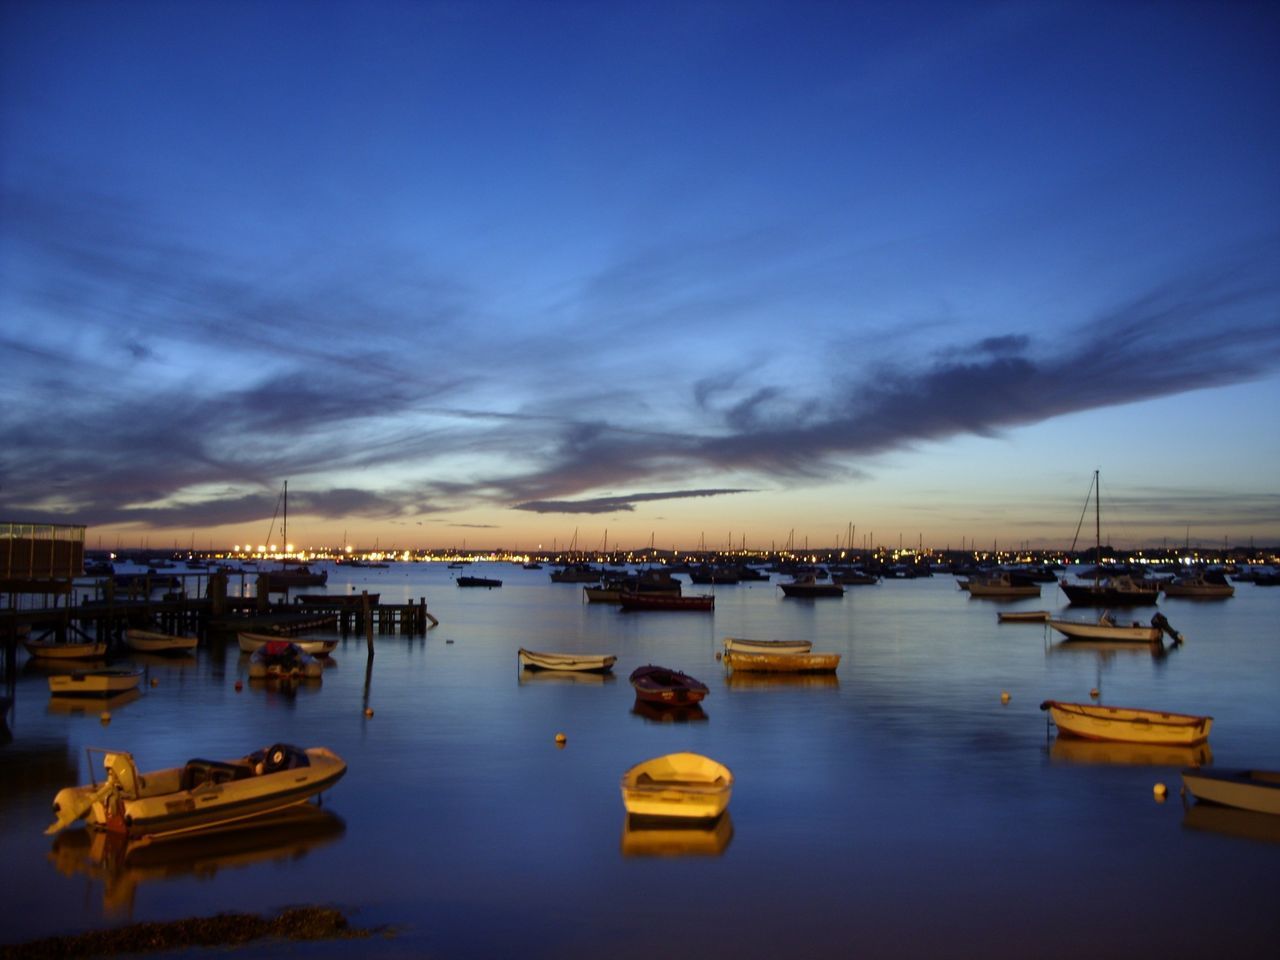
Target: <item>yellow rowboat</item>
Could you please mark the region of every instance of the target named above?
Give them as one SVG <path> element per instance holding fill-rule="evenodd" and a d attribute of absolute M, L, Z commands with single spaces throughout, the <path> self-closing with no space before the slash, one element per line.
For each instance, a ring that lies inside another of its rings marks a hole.
<path fill-rule="evenodd" d="M 1040 706 L 1042 710 L 1048 710 L 1060 732 L 1088 739 L 1177 746 L 1190 746 L 1205 742 L 1208 738 L 1213 717 L 1159 711 L 1046 700 Z"/>
<path fill-rule="evenodd" d="M 72 642 L 60 642 L 49 640 L 37 640 L 27 639 L 22 641 L 23 645 L 33 657 L 64 659 L 93 659 L 105 656 L 108 644 L 102 641 Z"/>
<path fill-rule="evenodd" d="M 632 816 L 672 818 L 691 820 L 709 820 L 720 816 L 728 806 L 733 786 L 733 775 L 727 767 L 707 757 L 695 753 L 682 752 L 656 757 L 635 765 L 624 773 L 621 784 L 624 807 Z"/>
<path fill-rule="evenodd" d="M 809 673 L 831 673 L 837 670 L 841 657 L 838 653 L 762 653 L 744 652 L 731 649 L 724 654 L 723 663 L 736 671 L 761 672 Z"/>

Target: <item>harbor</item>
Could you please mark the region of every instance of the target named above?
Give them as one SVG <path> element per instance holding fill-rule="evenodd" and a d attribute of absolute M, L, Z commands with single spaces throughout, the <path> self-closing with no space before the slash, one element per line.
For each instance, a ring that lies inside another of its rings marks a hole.
<path fill-rule="evenodd" d="M 320 677 L 287 684 L 253 678 L 233 633 L 207 628 L 194 653 L 173 657 L 114 649 L 109 663 L 143 671 L 138 689 L 118 700 L 51 696 L 47 666 L 20 648 L 8 688 L 10 740 L 0 748 L 6 865 L 0 884 L 8 943 L 135 923 L 230 912 L 270 913 L 301 903 L 332 905 L 361 927 L 395 930 L 359 943 L 362 956 L 561 957 L 573 952 L 636 954 L 654 915 L 688 930 L 689 949 L 763 958 L 791 951 L 908 956 L 1001 954 L 1015 923 L 1018 938 L 1049 958 L 1148 949 L 1178 955 L 1257 952 L 1275 933 L 1265 899 L 1278 848 L 1266 816 L 1224 818 L 1178 794 L 1183 766 L 1280 768 L 1273 690 L 1280 686 L 1280 652 L 1273 641 L 1280 593 L 1245 582 L 1224 602 L 1161 598 L 1157 608 L 1185 638 L 1167 646 L 1065 640 L 1041 620 L 1002 621 L 998 613 L 1041 610 L 1080 616 L 1051 583 L 1038 596 L 997 602 L 969 596 L 949 573 L 848 588 L 840 598 L 789 599 L 778 586 L 786 577 L 706 586 L 677 573 L 686 593 L 715 592 L 712 612 L 636 611 L 585 600 L 582 584 L 553 582 L 550 569 L 476 560 L 465 571 L 502 580 L 501 590 L 460 590 L 448 564 L 392 562 L 377 568 L 322 563 L 329 579 L 305 595 L 378 598 L 378 606 L 429 609 L 428 629 L 373 634 L 332 621 L 297 633 L 336 641 Z M 233 758 L 276 742 L 330 749 L 348 765 L 344 778 L 289 820 L 259 830 L 117 850 L 81 827 L 46 836 L 54 793 L 91 778 L 86 748 L 128 750 L 144 772 L 203 758 Z M 684 751 L 711 758 L 733 772 L 732 801 L 712 823 L 672 829 L 631 822 L 619 780 L 641 761 Z M 1213 716 L 1209 739 L 1189 747 L 1095 743 L 1061 736 L 1039 705 L 1048 699 L 1142 706 Z M 743 673 L 723 663 L 726 637 L 803 639 L 840 658 L 832 673 Z M 658 708 L 639 701 L 626 677 L 648 663 L 696 677 L 709 691 L 695 706 Z M 606 673 L 521 669 L 520 649 L 616 656 Z M 788 916 L 762 915 L 734 890 L 787 891 Z M 331 616 L 292 592 L 265 615 Z M 308 955 L 344 955 L 350 943 L 309 942 Z M 287 956 L 297 945 L 255 943 L 253 956 Z M 233 615 L 251 617 L 258 597 L 230 597 Z M 1198 883 L 1134 881 L 1139 877 L 1197 877 Z M 1061 887 L 1088 890 L 1065 910 Z M 556 920 L 570 902 L 584 919 Z M 1160 918 L 1134 926 L 1135 913 Z"/>

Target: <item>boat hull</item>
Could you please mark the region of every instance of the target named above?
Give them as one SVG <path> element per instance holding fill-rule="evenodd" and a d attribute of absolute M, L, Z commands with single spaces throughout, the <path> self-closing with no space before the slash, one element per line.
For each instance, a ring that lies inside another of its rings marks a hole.
<path fill-rule="evenodd" d="M 297 638 L 278 635 L 269 635 L 240 632 L 238 636 L 238 644 L 242 652 L 253 653 L 266 644 L 271 643 L 287 642 L 295 645 L 303 652 L 313 656 L 326 656 L 338 646 L 338 639 L 313 639 Z"/>
<path fill-rule="evenodd" d="M 1121 588 L 1104 585 L 1080 584 L 1061 581 L 1060 586 L 1072 605 L 1113 607 L 1153 605 L 1158 602 L 1158 590 L 1154 584 L 1148 587 Z"/>
<path fill-rule="evenodd" d="M 730 650 L 725 653 L 723 658 L 725 665 L 736 671 L 779 673 L 834 673 L 837 669 L 841 658 L 840 654 L 828 653 L 761 653 L 738 650 Z"/>
<path fill-rule="evenodd" d="M 61 675 L 52 675 L 47 678 L 50 693 L 57 696 L 73 696 L 106 697 L 136 689 L 142 676 L 142 670 L 108 670 L 86 671 Z"/>
<path fill-rule="evenodd" d="M 1197 800 L 1234 808 L 1275 815 L 1280 815 L 1280 771 L 1187 769 L 1182 771 L 1182 780 L 1185 787 Z"/>
<path fill-rule="evenodd" d="M 532 651 L 520 647 L 518 657 L 522 669 L 573 672 L 602 673 L 611 671 L 617 659 L 615 655 L 547 653 Z"/>
<path fill-rule="evenodd" d="M 712 820 L 723 814 L 731 798 L 733 775 L 727 767 L 705 756 L 691 753 L 675 753 L 646 760 L 623 773 L 621 788 L 624 805 L 628 813 L 635 817 L 689 820 Z"/>
<path fill-rule="evenodd" d="M 645 610 L 684 611 L 696 612 L 703 611 L 712 611 L 714 607 L 714 596 L 695 596 L 683 597 L 658 594 L 630 594 L 624 593 L 619 596 L 619 603 L 623 611 Z"/>
<path fill-rule="evenodd" d="M 30 640 L 24 640 L 23 644 L 31 655 L 35 657 L 54 659 L 93 659 L 105 656 L 107 648 L 106 642 L 64 643 Z"/>
<path fill-rule="evenodd" d="M 699 703 L 709 692 L 707 686 L 694 678 L 678 671 L 648 664 L 633 671 L 630 678 L 637 699 L 651 704 L 667 706 L 676 705 L 683 706 Z"/>
<path fill-rule="evenodd" d="M 196 650 L 199 640 L 195 637 L 178 636 L 131 628 L 126 631 L 125 639 L 128 646 L 135 651 L 145 653 L 183 653 Z"/>
<path fill-rule="evenodd" d="M 1138 624 L 1126 625 L 1097 622 L 1093 623 L 1050 618 L 1045 621 L 1054 629 L 1070 639 L 1095 640 L 1110 640 L 1128 642 L 1141 642 L 1152 643 L 1160 640 L 1163 631 L 1158 627 Z"/>
<path fill-rule="evenodd" d="M 830 583 L 823 584 L 795 583 L 783 583 L 779 585 L 786 597 L 795 598 L 814 598 L 843 597 L 845 588 L 840 584 Z"/>
<path fill-rule="evenodd" d="M 1092 740 L 1175 746 L 1193 746 L 1204 742 L 1209 738 L 1213 717 L 1181 714 L 1150 710 L 1064 702 L 1049 700 L 1041 703 L 1041 709 L 1047 710 L 1061 733 Z"/>

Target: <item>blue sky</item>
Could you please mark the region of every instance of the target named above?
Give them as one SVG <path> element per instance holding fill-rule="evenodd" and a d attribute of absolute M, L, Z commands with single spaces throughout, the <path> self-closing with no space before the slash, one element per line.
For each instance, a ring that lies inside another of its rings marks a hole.
<path fill-rule="evenodd" d="M 1102 470 L 1104 530 L 1116 544 L 1280 542 L 1280 174 L 1280 7 L 1269 3 L 292 3 L 4 2 L 0 2 L 0 337 L 7 372 L 0 387 L 0 517 L 88 523 L 90 544 L 210 545 L 265 539 L 282 481 L 289 480 L 291 540 L 388 546 L 586 544 L 657 545 L 830 543 L 856 524 L 855 543 L 1069 544 L 1094 469 Z"/>

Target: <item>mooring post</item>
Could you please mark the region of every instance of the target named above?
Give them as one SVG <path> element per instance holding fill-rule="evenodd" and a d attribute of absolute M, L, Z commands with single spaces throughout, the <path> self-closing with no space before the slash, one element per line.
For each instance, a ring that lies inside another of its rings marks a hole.
<path fill-rule="evenodd" d="M 367 589 L 362 591 L 361 607 L 365 625 L 368 654 L 372 658 L 374 651 L 373 626 L 368 592 Z"/>

